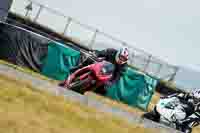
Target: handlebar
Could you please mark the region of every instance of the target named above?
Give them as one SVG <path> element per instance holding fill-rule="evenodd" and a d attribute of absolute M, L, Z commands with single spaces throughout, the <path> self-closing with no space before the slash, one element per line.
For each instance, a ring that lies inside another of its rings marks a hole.
<path fill-rule="evenodd" d="M 96 53 L 94 52 L 96 51 L 88 51 L 88 52 L 81 50 L 81 52 L 87 57 L 85 58 L 89 58 L 93 61 L 96 62 L 100 62 L 104 60 L 106 59 L 103 57 L 97 57 Z"/>

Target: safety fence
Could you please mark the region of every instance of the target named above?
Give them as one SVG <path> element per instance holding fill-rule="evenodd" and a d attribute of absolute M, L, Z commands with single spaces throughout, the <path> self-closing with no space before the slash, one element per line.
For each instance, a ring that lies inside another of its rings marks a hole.
<path fill-rule="evenodd" d="M 160 79 L 169 80 L 173 80 L 175 77 L 178 70 L 178 67 L 169 64 L 163 61 L 144 51 L 137 48 L 132 45 L 125 42 L 121 40 L 92 27 L 81 23 L 77 20 L 69 16 L 67 16 L 59 12 L 41 4 L 34 1 L 28 0 L 14 0 L 12 5 L 11 8 L 11 12 L 15 13 L 41 25 L 45 26 L 53 30 L 55 30 L 54 31 L 74 40 L 76 40 L 82 45 L 89 48 L 90 49 L 96 49 L 115 48 L 119 48 L 122 46 L 126 46 L 129 48 L 130 52 L 130 57 L 129 64 L 134 66 L 135 67 L 148 74 L 156 77 Z"/>

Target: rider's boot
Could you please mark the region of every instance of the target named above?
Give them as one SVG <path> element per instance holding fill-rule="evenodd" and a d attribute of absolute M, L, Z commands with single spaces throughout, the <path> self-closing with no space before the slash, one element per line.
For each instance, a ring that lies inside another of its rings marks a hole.
<path fill-rule="evenodd" d="M 146 113 L 141 116 L 144 118 L 149 119 L 156 122 L 159 122 L 160 118 L 160 114 L 156 111 L 156 107 L 154 107 L 154 109 L 150 112 Z"/>

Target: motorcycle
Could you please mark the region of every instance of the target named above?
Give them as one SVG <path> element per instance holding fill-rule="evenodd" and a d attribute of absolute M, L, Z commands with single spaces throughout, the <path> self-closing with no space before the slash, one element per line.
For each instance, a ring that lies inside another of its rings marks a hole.
<path fill-rule="evenodd" d="M 104 58 L 97 58 L 94 63 L 90 65 L 84 67 L 75 71 L 62 83 L 60 85 L 66 88 L 77 92 L 83 94 L 87 91 L 93 91 L 97 88 L 107 83 L 113 77 L 113 73 L 115 68 L 113 64 L 109 62 L 104 60 Z"/>
<path fill-rule="evenodd" d="M 192 133 L 192 128 L 196 127 L 200 125 L 200 112 L 195 112 L 195 113 L 189 116 L 185 119 L 181 121 L 179 121 L 177 128 L 177 129 L 186 133 Z"/>
<path fill-rule="evenodd" d="M 200 106 L 199 104 L 195 105 L 187 104 L 186 102 L 184 103 L 178 98 L 174 96 L 166 98 L 161 98 L 154 108 L 154 110 L 150 112 L 143 115 L 143 117 L 163 124 L 170 127 L 174 128 L 178 130 L 186 133 L 190 133 L 192 132 L 192 128 L 198 126 L 200 123 L 199 124 L 200 118 L 200 112 L 198 111 Z M 196 113 L 193 113 L 194 112 Z"/>

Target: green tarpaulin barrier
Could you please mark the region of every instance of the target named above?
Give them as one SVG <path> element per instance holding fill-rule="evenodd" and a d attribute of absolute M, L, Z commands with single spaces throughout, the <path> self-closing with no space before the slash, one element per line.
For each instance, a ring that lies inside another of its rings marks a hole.
<path fill-rule="evenodd" d="M 137 107 L 146 110 L 153 94 L 155 90 L 155 87 L 157 83 L 157 80 L 149 76 L 139 72 L 129 67 L 123 74 L 118 82 L 113 85 L 109 88 L 108 89 L 106 96 L 111 98 L 115 100 L 123 102 L 131 106 Z M 56 42 L 50 42 L 48 46 L 48 55 L 44 62 L 44 64 L 42 72 L 43 74 L 54 79 L 60 80 L 64 80 L 69 74 L 69 70 L 72 66 L 76 66 L 79 60 L 80 56 L 80 52 L 72 49 L 72 48 L 65 46 L 65 47 Z"/>
<path fill-rule="evenodd" d="M 63 80 L 69 75 L 69 71 L 71 67 L 76 66 L 80 57 L 80 52 L 73 49 L 69 47 L 64 44 L 65 46 L 62 45 L 57 42 L 50 42 L 48 46 L 48 54 L 45 60 L 44 59 L 44 64 L 42 70 L 42 74 L 43 74 L 51 78 L 58 80 Z"/>
<path fill-rule="evenodd" d="M 137 71 L 131 68 L 126 68 L 128 69 L 124 72 L 119 81 L 109 88 L 107 90 L 107 96 L 118 101 L 120 101 L 127 104 L 131 106 L 137 107 L 144 110 L 147 110 L 148 105 L 150 101 L 155 90 L 155 87 L 157 83 L 157 80 L 151 77 Z"/>

